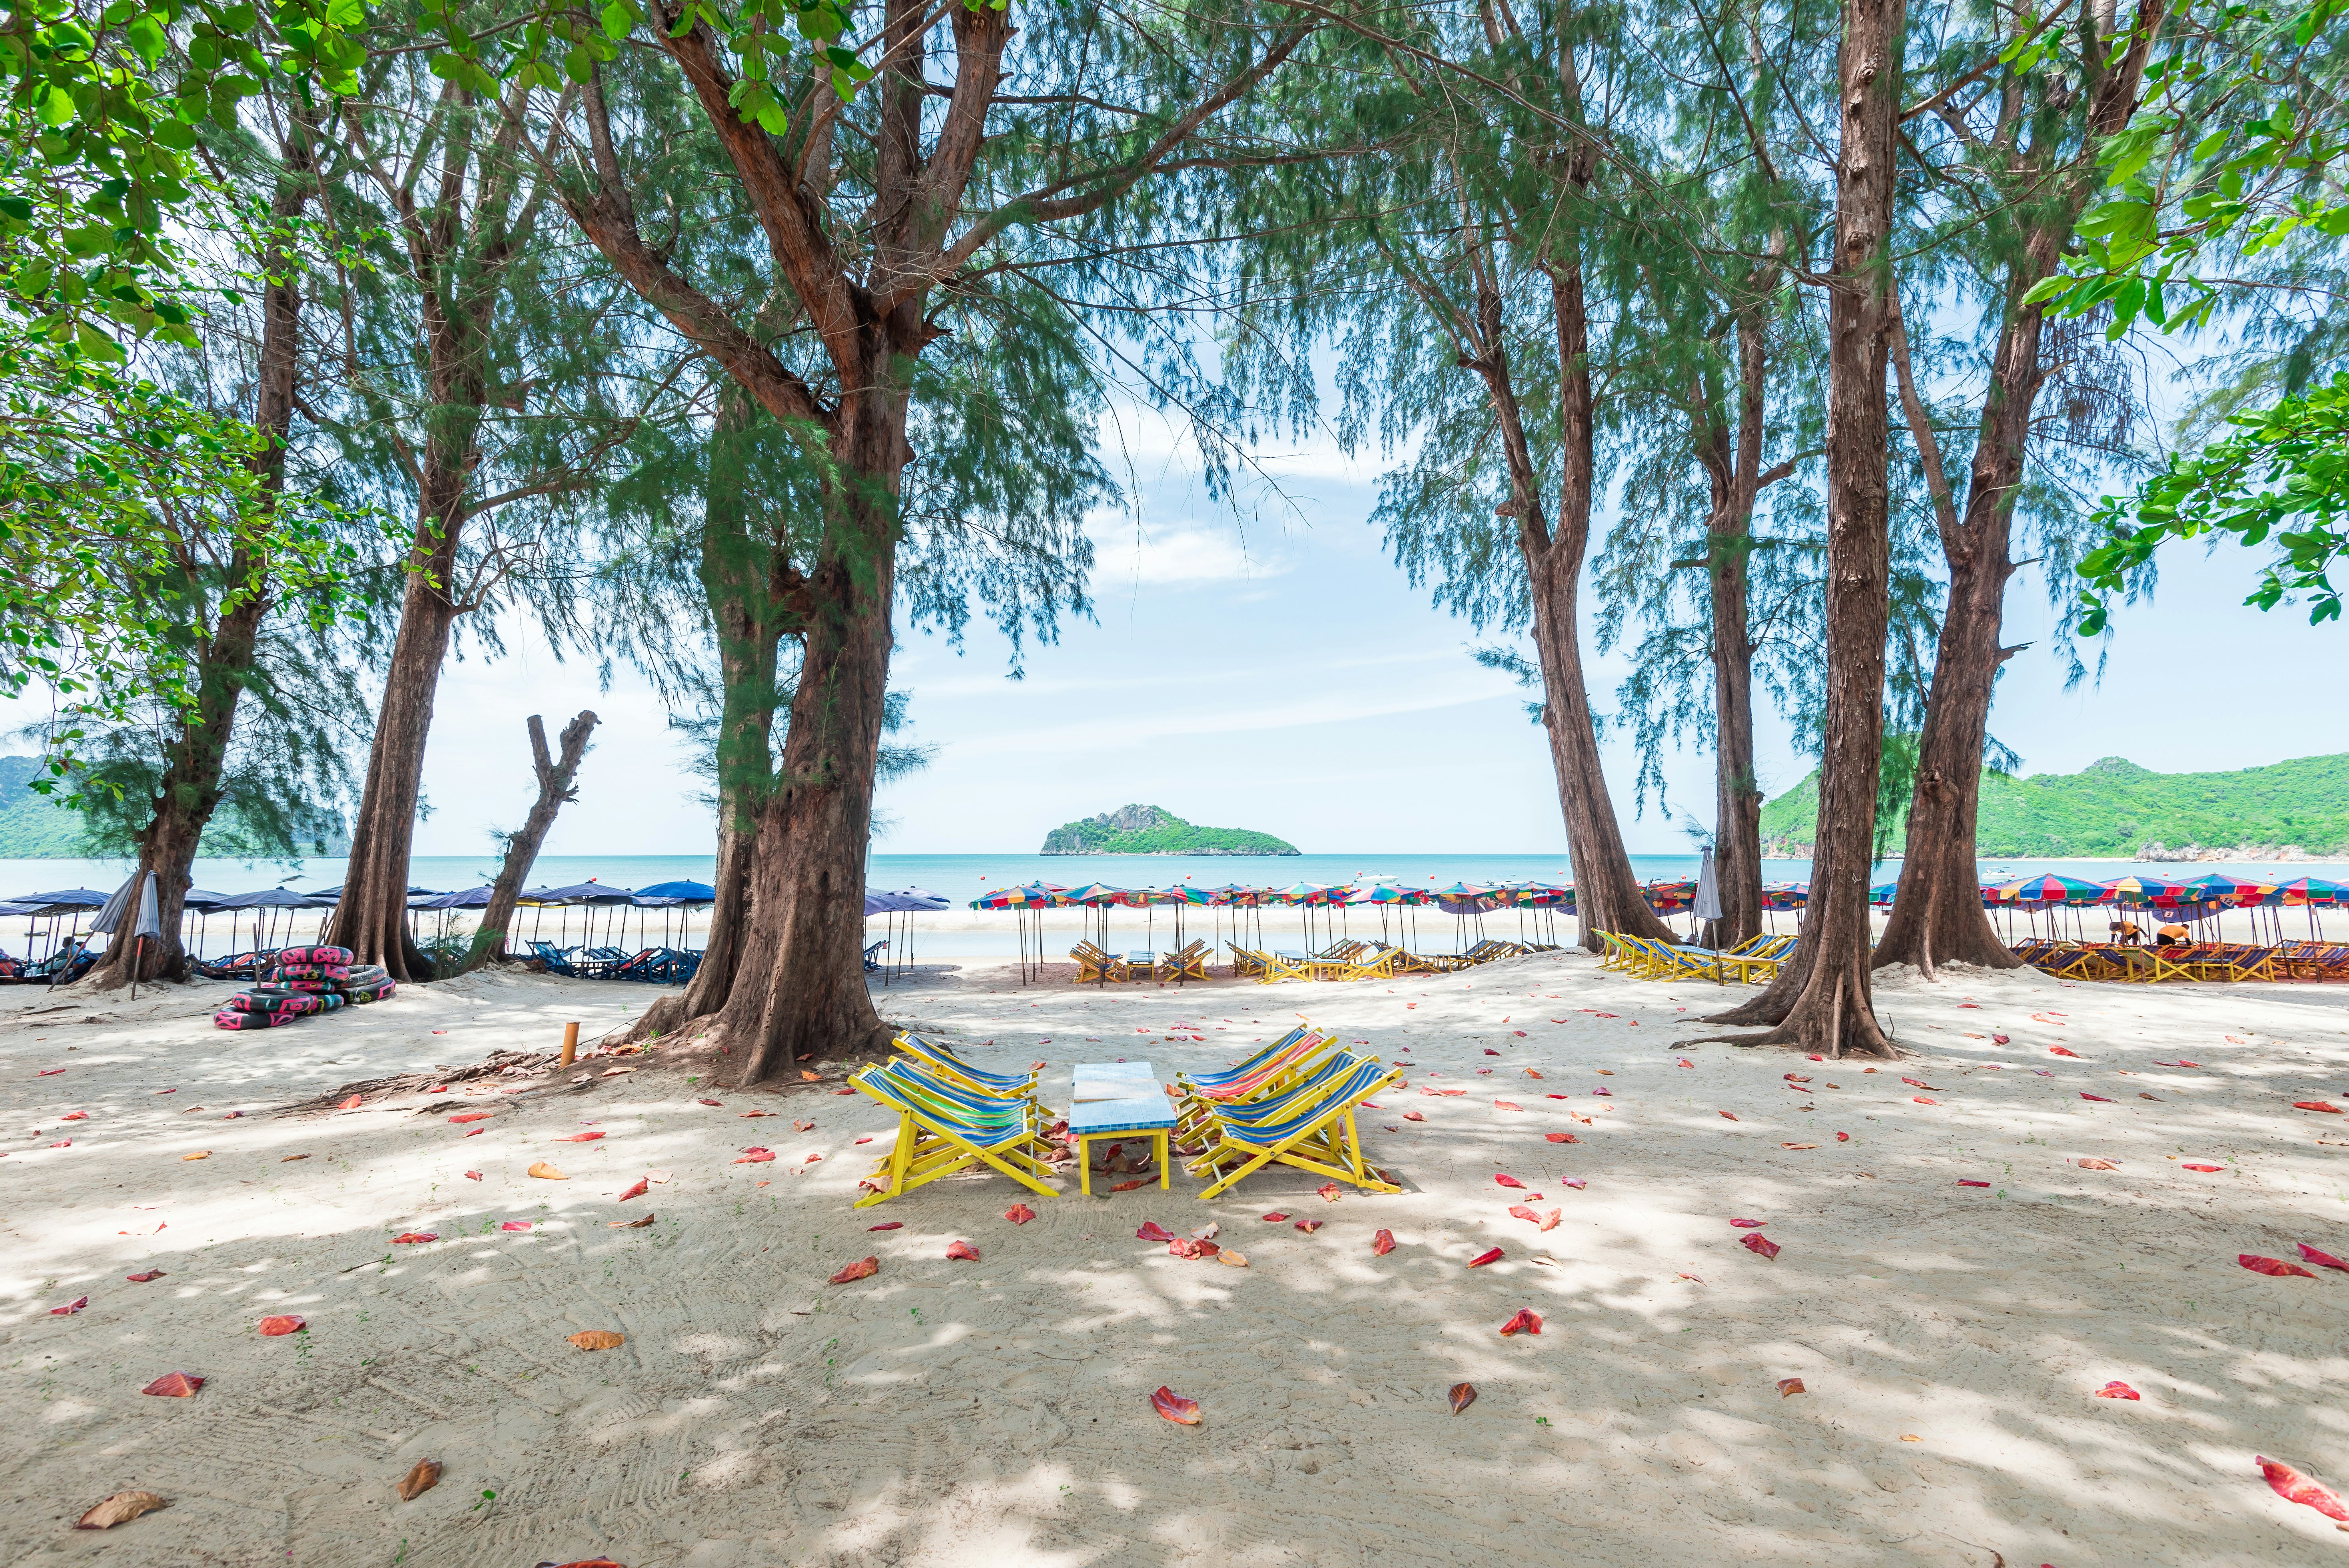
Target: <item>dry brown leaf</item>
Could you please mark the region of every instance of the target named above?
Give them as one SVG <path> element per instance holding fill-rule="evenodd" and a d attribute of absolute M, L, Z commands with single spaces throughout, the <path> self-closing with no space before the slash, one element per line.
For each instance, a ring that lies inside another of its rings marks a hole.
<path fill-rule="evenodd" d="M 802 1069 L 801 1076 L 803 1080 L 811 1082 L 820 1081 L 820 1075 L 815 1071 Z"/>
<path fill-rule="evenodd" d="M 210 1156 L 210 1150 L 184 1154 L 181 1157 L 183 1161 L 195 1161 L 206 1159 Z"/>
<path fill-rule="evenodd" d="M 550 1163 L 543 1161 L 533 1162 L 528 1169 L 527 1174 L 532 1177 L 551 1180 L 568 1180 L 569 1178 L 557 1168 Z"/>
<path fill-rule="evenodd" d="M 1455 1417 L 1476 1400 L 1477 1391 L 1472 1383 L 1463 1382 L 1451 1387 L 1448 1395 L 1452 1412 Z"/>
<path fill-rule="evenodd" d="M 2114 1170 L 2117 1168 L 2115 1163 L 2099 1158 L 2084 1157 L 2075 1161 L 2079 1167 L 2085 1170 L 2105 1171 Z"/>
<path fill-rule="evenodd" d="M 1232 1266 L 1244 1268 L 1248 1265 L 1244 1256 L 1237 1252 L 1227 1249 L 1222 1249 L 1216 1254 L 1220 1263 Z"/>
<path fill-rule="evenodd" d="M 607 1222 L 608 1228 L 643 1228 L 655 1222 L 656 1215 L 649 1212 L 636 1220 L 625 1222 Z"/>
<path fill-rule="evenodd" d="M 142 1491 L 127 1491 L 109 1497 L 87 1511 L 77 1522 L 77 1529 L 103 1530 L 169 1506 L 168 1500 L 153 1492 Z"/>
<path fill-rule="evenodd" d="M 614 1331 L 596 1329 L 582 1331 L 567 1336 L 570 1343 L 583 1350 L 596 1351 L 617 1347 L 625 1343 L 626 1336 Z"/>
<path fill-rule="evenodd" d="M 283 1157 L 280 1162 L 291 1162 L 309 1159 L 310 1155 L 306 1153 L 302 1153 Z"/>
<path fill-rule="evenodd" d="M 1782 1398 L 1806 1392 L 1806 1387 L 1801 1377 L 1787 1377 L 1777 1380 L 1776 1386 Z"/>
<path fill-rule="evenodd" d="M 443 1474 L 443 1467 L 437 1460 L 420 1459 L 400 1481 L 397 1483 L 395 1491 L 401 1501 L 412 1501 L 436 1485 Z"/>

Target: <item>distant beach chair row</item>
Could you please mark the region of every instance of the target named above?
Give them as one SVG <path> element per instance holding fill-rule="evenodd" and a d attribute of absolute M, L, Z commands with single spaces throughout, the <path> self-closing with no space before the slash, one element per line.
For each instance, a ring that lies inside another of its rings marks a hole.
<path fill-rule="evenodd" d="M 1485 940 L 1464 954 L 1423 955 L 1375 940 L 1341 940 L 1316 953 L 1231 946 L 1233 975 L 1269 982 L 1279 980 L 1350 981 L 1392 978 L 1399 975 L 1446 973 L 1502 958 L 1558 951 L 1555 945 Z M 1078 984 L 1152 980 L 1206 980 L 1210 952 L 1205 941 L 1194 941 L 1179 952 L 1154 956 L 1146 952 L 1119 955 L 1082 941 L 1071 950 Z"/>
<path fill-rule="evenodd" d="M 1726 981 L 1733 978 L 1743 984 L 1772 980 L 1798 939 L 1789 934 L 1764 934 L 1728 949 L 1717 950 L 1682 946 L 1650 939 L 1601 931 L 1602 968 L 1611 968 L 1645 979 Z"/>
<path fill-rule="evenodd" d="M 2171 982 L 2227 983 L 2296 980 L 2349 982 L 2349 944 L 2308 941 L 2263 945 L 2218 943 L 2174 944 L 2166 946 L 2043 941 L 2018 944 L 2013 951 L 2028 965 L 2064 980 L 2154 984 Z"/>
<path fill-rule="evenodd" d="M 574 978 L 626 980 L 664 985 L 683 985 L 697 973 L 702 954 L 698 951 L 662 947 L 643 949 L 633 955 L 613 947 L 586 947 L 564 950 L 540 940 L 526 944 L 532 954 L 549 973 Z"/>

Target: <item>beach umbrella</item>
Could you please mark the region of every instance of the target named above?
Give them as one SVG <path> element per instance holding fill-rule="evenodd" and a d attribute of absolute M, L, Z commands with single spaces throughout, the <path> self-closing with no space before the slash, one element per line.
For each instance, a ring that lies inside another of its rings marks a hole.
<path fill-rule="evenodd" d="M 144 945 L 150 939 L 160 939 L 155 872 L 146 870 L 134 874 L 109 901 L 90 926 L 92 934 L 110 934 L 110 945 L 127 939 L 132 942 L 134 949 L 131 969 L 131 997 L 135 999 Z"/>
<path fill-rule="evenodd" d="M 2331 905 L 2339 903 L 2344 884 L 2319 878 L 2304 877 L 2280 885 L 2273 890 L 2273 895 L 2286 907 L 2294 907 L 2308 905 Z"/>
<path fill-rule="evenodd" d="M 2029 908 L 2042 908 L 2053 905 L 2089 906 L 2105 903 L 2110 895 L 2102 884 L 2049 873 L 1999 886 L 1997 890 L 2001 902 Z"/>
<path fill-rule="evenodd" d="M 2185 889 L 2198 901 L 2227 907 L 2244 907 L 2262 901 L 2275 885 L 2243 879 L 2221 873 L 2212 873 L 2185 884 Z"/>
<path fill-rule="evenodd" d="M 1898 886 L 1897 881 L 1873 886 L 1869 891 L 1870 904 L 1878 907 L 1890 907 L 1895 902 Z"/>
<path fill-rule="evenodd" d="M 2131 875 L 2115 879 L 2103 884 L 2110 896 L 2108 901 L 2129 907 L 2172 904 L 2193 896 L 2189 884 L 2158 877 L 2141 877 Z"/>
<path fill-rule="evenodd" d="M 444 893 L 426 899 L 409 901 L 409 907 L 414 909 L 442 911 L 485 909 L 490 903 L 492 892 L 492 884 L 484 884 L 471 889 Z"/>
<path fill-rule="evenodd" d="M 1692 900 L 1692 921 L 1708 929 L 1716 926 L 1723 913 L 1719 892 L 1713 849 L 1707 845 L 1702 849 L 1702 860 Z M 1715 953 L 1715 975 L 1717 984 L 1726 984 L 1722 970 L 1717 930 L 1707 929 L 1704 944 Z"/>
<path fill-rule="evenodd" d="M 48 913 L 59 913 L 71 910 L 101 909 L 108 903 L 109 895 L 95 890 L 78 888 L 22 895 L 8 902 L 16 903 L 41 906 Z"/>
<path fill-rule="evenodd" d="M 647 907 L 673 907 L 684 905 L 714 903 L 717 890 L 711 885 L 686 880 L 660 883 L 636 890 L 633 900 L 637 905 Z"/>

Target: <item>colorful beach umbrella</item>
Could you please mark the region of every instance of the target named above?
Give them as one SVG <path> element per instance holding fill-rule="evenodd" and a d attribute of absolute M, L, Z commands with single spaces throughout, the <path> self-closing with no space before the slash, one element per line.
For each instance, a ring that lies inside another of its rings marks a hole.
<path fill-rule="evenodd" d="M 2108 895 L 2102 884 L 2047 873 L 2001 885 L 1996 891 L 2001 903 L 2031 908 L 2042 908 L 2056 904 L 2085 906 L 2105 903 Z"/>

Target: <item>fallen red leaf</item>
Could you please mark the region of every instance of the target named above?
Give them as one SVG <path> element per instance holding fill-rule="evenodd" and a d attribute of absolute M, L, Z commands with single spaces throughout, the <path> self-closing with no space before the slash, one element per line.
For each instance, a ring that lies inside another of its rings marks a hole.
<path fill-rule="evenodd" d="M 2011 1037 L 2004 1034 L 1992 1033 L 1992 1038 L 1994 1043 L 2002 1044 L 2011 1043 Z"/>
<path fill-rule="evenodd" d="M 1542 1319 L 1529 1309 L 1521 1308 L 1498 1330 L 1502 1336 L 1506 1336 L 1521 1333 L 1538 1335 L 1542 1329 Z"/>
<path fill-rule="evenodd" d="M 945 1255 L 948 1260 L 980 1261 L 980 1253 L 967 1241 L 957 1240 L 948 1244 Z"/>
<path fill-rule="evenodd" d="M 1496 1109 L 1502 1109 L 1516 1111 L 1523 1111 L 1523 1107 L 1516 1103 L 1502 1099 L 1496 1099 L 1494 1103 Z"/>
<path fill-rule="evenodd" d="M 800 1077 L 805 1081 L 812 1082 L 820 1081 L 820 1075 L 815 1071 L 805 1069 L 802 1069 Z"/>
<path fill-rule="evenodd" d="M 399 1234 L 392 1239 L 394 1244 L 404 1244 L 428 1243 L 439 1240 L 437 1233 L 410 1232 Z"/>
<path fill-rule="evenodd" d="M 625 1202 L 643 1195 L 648 1191 L 649 1182 L 647 1179 L 640 1179 L 638 1182 L 618 1196 L 617 1202 Z"/>
<path fill-rule="evenodd" d="M 1777 1380 L 1776 1387 L 1783 1398 L 1806 1392 L 1806 1387 L 1801 1377 L 1789 1377 Z"/>
<path fill-rule="evenodd" d="M 2116 1380 L 2108 1383 L 2094 1392 L 2095 1398 L 2137 1401 L 2141 1399 L 2139 1393 L 2126 1383 Z"/>
<path fill-rule="evenodd" d="M 1384 1255 L 1392 1252 L 1397 1243 L 1390 1229 L 1381 1228 L 1374 1234 L 1371 1244 L 1371 1250 L 1374 1255 Z"/>
<path fill-rule="evenodd" d="M 2286 1500 L 2310 1507 L 2335 1521 L 2349 1522 L 2349 1512 L 2337 1493 L 2287 1464 L 2256 1455 L 2256 1460 L 2272 1490 Z"/>
<path fill-rule="evenodd" d="M 130 1283 L 148 1283 L 157 1278 L 164 1277 L 164 1271 L 157 1270 L 149 1270 L 141 1273 L 126 1275 L 126 1280 Z"/>
<path fill-rule="evenodd" d="M 731 1163 L 749 1163 L 770 1162 L 775 1160 L 776 1156 L 771 1150 L 761 1148 L 750 1150 L 734 1160 Z"/>
<path fill-rule="evenodd" d="M 879 1232 L 893 1231 L 903 1227 L 903 1222 L 888 1222 L 868 1227 L 868 1232 Z"/>
<path fill-rule="evenodd" d="M 1264 1221 L 1269 1222 L 1277 1222 L 1286 1221 L 1290 1217 L 1288 1213 L 1282 1212 L 1270 1212 L 1259 1217 Z"/>
<path fill-rule="evenodd" d="M 527 1232 L 533 1228 L 533 1222 L 523 1221 L 507 1221 L 501 1223 L 501 1230 L 506 1232 Z"/>
<path fill-rule="evenodd" d="M 592 1130 L 567 1136 L 555 1140 L 567 1142 L 581 1143 L 601 1140 L 606 1135 L 602 1130 Z"/>
<path fill-rule="evenodd" d="M 484 1179 L 481 1172 L 472 1171 L 469 1171 L 464 1173 L 466 1179 L 480 1181 Z"/>
<path fill-rule="evenodd" d="M 816 1125 L 812 1119 L 793 1119 L 793 1130 L 803 1132 L 814 1130 Z M 742 1113 L 745 1119 L 761 1116 L 772 1116 L 779 1113 L 756 1111 L 750 1113 Z"/>
<path fill-rule="evenodd" d="M 306 1319 L 297 1315 L 267 1315 L 259 1320 L 258 1330 L 262 1336 L 284 1336 L 306 1329 Z"/>
<path fill-rule="evenodd" d="M 2051 1046 L 2049 1049 L 2051 1054 L 2079 1059 L 2078 1054 L 2066 1047 L 2060 1046 Z"/>
<path fill-rule="evenodd" d="M 1838 1142 L 1847 1142 L 1850 1140 L 1850 1135 L 1845 1132 L 1838 1131 L 1834 1135 Z"/>
<path fill-rule="evenodd" d="M 192 1398 L 208 1379 L 173 1371 L 159 1378 L 142 1389 L 142 1394 L 172 1398 Z"/>
<path fill-rule="evenodd" d="M 2080 1098 L 2085 1100 L 2110 1103 L 2109 1098 L 2081 1091 Z"/>
<path fill-rule="evenodd" d="M 1960 1179 L 1957 1184 L 1972 1188 L 1988 1189 L 1991 1185 L 1990 1181 L 1964 1179 Z"/>
<path fill-rule="evenodd" d="M 712 1099 L 698 1099 L 697 1103 L 710 1107 L 721 1107 L 721 1102 Z"/>
<path fill-rule="evenodd" d="M 340 1103 L 336 1109 L 346 1110 L 358 1109 L 363 1102 L 363 1097 L 355 1093 Z"/>
<path fill-rule="evenodd" d="M 2297 1265 L 2271 1258 L 2247 1253 L 2239 1255 L 2238 1261 L 2240 1265 L 2249 1270 L 2273 1276 L 2294 1276 L 2314 1278 L 2313 1274 Z"/>
<path fill-rule="evenodd" d="M 1417 1122 L 1424 1122 L 1423 1114 L 1414 1111 L 1402 1112 L 1403 1119 Z"/>
<path fill-rule="evenodd" d="M 869 1256 L 848 1264 L 830 1277 L 830 1282 L 836 1284 L 849 1283 L 875 1275 L 878 1269 L 877 1256 Z"/>
<path fill-rule="evenodd" d="M 1477 1391 L 1473 1384 L 1463 1382 L 1453 1386 L 1447 1392 L 1452 1412 L 1455 1417 L 1477 1399 Z"/>
<path fill-rule="evenodd" d="M 84 1295 L 62 1306 L 49 1309 L 49 1315 L 75 1315 L 88 1306 L 89 1296 Z"/>
<path fill-rule="evenodd" d="M 1023 1224 L 1036 1218 L 1035 1212 L 1024 1203 L 1014 1203 L 1012 1208 L 1005 1212 L 1004 1218 L 1017 1224 Z"/>
<path fill-rule="evenodd" d="M 1512 1176 L 1504 1173 L 1495 1175 L 1495 1180 L 1497 1184 L 1509 1188 L 1523 1189 L 1526 1184 Z"/>
<path fill-rule="evenodd" d="M 1294 1227 L 1302 1233 L 1309 1234 L 1320 1229 L 1325 1222 L 1318 1220 L 1299 1220 L 1295 1222 Z"/>
<path fill-rule="evenodd" d="M 1147 1178 L 1136 1178 L 1114 1184 L 1110 1191 L 1116 1192 L 1121 1192 L 1137 1190 L 1147 1184 Z"/>
<path fill-rule="evenodd" d="M 2181 1168 L 2188 1171 L 2208 1173 L 2213 1173 L 2224 1171 L 2222 1166 L 2205 1163 L 2183 1163 Z"/>
<path fill-rule="evenodd" d="M 1912 1102 L 1926 1105 L 1937 1105 L 1938 1101 L 1927 1097 L 1918 1096 L 1912 1098 Z"/>
<path fill-rule="evenodd" d="M 2349 1270 L 2349 1263 L 2302 1243 L 2296 1245 L 2303 1260 L 2326 1267 L 2342 1270 Z"/>
<path fill-rule="evenodd" d="M 1342 1190 L 1334 1182 L 1326 1182 L 1317 1190 L 1317 1193 L 1326 1202 L 1334 1203 L 1340 1200 Z"/>
<path fill-rule="evenodd" d="M 1723 1119 L 1736 1122 L 1739 1119 L 1733 1114 L 1724 1110 L 1716 1113 Z"/>
<path fill-rule="evenodd" d="M 1775 1258 L 1781 1249 L 1778 1245 L 1764 1236 L 1755 1233 L 1742 1237 L 1742 1245 L 1765 1258 Z"/>
<path fill-rule="evenodd" d="M 1505 1255 L 1502 1248 L 1495 1247 L 1469 1261 L 1466 1266 L 1473 1268 L 1485 1265 L 1499 1260 Z"/>
<path fill-rule="evenodd" d="M 1151 1407 L 1164 1419 L 1179 1424 L 1196 1425 L 1202 1423 L 1198 1401 L 1174 1394 L 1169 1387 L 1163 1386 L 1150 1397 Z"/>
<path fill-rule="evenodd" d="M 75 1121 L 87 1119 L 88 1112 L 78 1111 L 65 1114 L 60 1119 L 66 1121 Z"/>
<path fill-rule="evenodd" d="M 1168 1243 L 1176 1239 L 1173 1233 L 1154 1221 L 1144 1222 L 1135 1233 L 1137 1238 L 1156 1243 Z"/>
<path fill-rule="evenodd" d="M 1507 1212 L 1510 1215 L 1539 1225 L 1541 1219 L 1539 1212 L 1527 1206 L 1520 1204 L 1511 1206 Z"/>
<path fill-rule="evenodd" d="M 1748 1218 L 1733 1218 L 1729 1222 L 1733 1227 L 1743 1229 L 1757 1229 L 1763 1227 L 1767 1222 Z"/>
<path fill-rule="evenodd" d="M 490 1119 L 495 1113 L 487 1111 L 481 1111 L 451 1116 L 447 1119 L 453 1124 L 466 1124 Z"/>
<path fill-rule="evenodd" d="M 2330 1114 L 2342 1114 L 2341 1109 L 2325 1101 L 2302 1101 L 2293 1103 L 2295 1109 L 2299 1109 Z"/>

